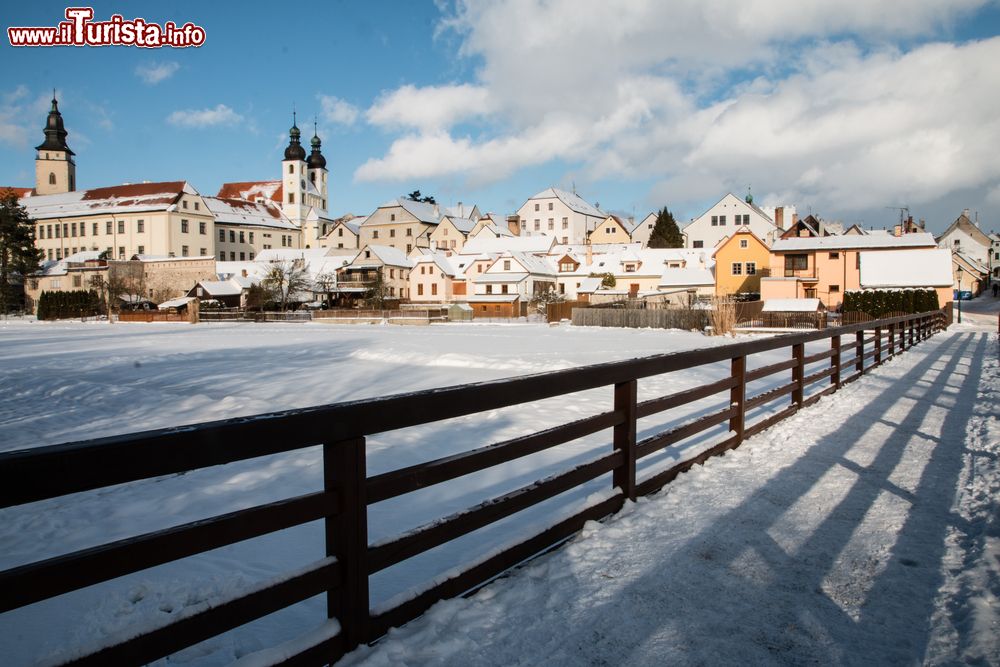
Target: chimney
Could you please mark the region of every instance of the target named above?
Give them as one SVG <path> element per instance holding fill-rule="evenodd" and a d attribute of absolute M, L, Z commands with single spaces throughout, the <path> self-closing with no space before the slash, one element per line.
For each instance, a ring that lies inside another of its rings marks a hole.
<path fill-rule="evenodd" d="M 969 217 L 970 209 L 966 208 L 964 209 L 963 210 L 962 215 L 967 218 Z"/>
<path fill-rule="evenodd" d="M 796 212 L 792 214 L 791 222 L 791 226 L 793 227 L 797 224 L 798 220 L 798 216 Z"/>
<path fill-rule="evenodd" d="M 460 200 L 457 204 L 458 211 L 459 215 L 459 217 L 464 218 L 464 210 L 463 205 L 461 201 Z"/>
<path fill-rule="evenodd" d="M 439 205 L 435 203 L 433 206 L 433 213 L 436 219 L 440 217 L 440 212 Z"/>
<path fill-rule="evenodd" d="M 246 269 L 242 269 L 241 274 L 243 275 L 241 276 L 245 278 L 249 275 L 248 274 Z"/>
<path fill-rule="evenodd" d="M 589 241 L 586 243 L 586 264 L 588 267 L 592 265 L 593 259 L 592 247 Z"/>
<path fill-rule="evenodd" d="M 784 229 L 784 206 L 780 206 L 775 208 L 774 220 L 776 227 L 780 230 Z"/>
<path fill-rule="evenodd" d="M 893 231 L 893 236 L 898 237 L 902 236 L 902 225 L 895 225 Z"/>
<path fill-rule="evenodd" d="M 507 226 L 509 231 L 514 235 L 519 236 L 521 232 L 520 227 L 520 220 L 519 216 L 515 214 L 507 217 Z"/>

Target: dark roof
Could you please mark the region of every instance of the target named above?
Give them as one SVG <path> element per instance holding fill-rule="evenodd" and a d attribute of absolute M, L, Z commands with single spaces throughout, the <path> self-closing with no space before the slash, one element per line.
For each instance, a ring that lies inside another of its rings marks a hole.
<path fill-rule="evenodd" d="M 181 195 L 185 185 L 184 180 L 174 182 L 143 183 L 106 187 L 87 190 L 83 192 L 82 201 L 114 198 L 122 198 L 137 197 L 161 194 Z"/>
<path fill-rule="evenodd" d="M 45 150 L 64 151 L 69 155 L 75 155 L 66 143 L 66 137 L 68 133 L 64 128 L 63 121 L 57 105 L 57 100 L 53 97 L 44 132 L 45 136 L 43 143 L 36 147 L 36 150 Z"/>

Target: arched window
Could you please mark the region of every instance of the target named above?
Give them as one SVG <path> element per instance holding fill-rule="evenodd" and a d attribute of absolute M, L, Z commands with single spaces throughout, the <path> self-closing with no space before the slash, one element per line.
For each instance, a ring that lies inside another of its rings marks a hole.
<path fill-rule="evenodd" d="M 289 169 L 288 170 L 290 174 L 294 173 L 294 164 L 290 164 L 288 165 Z"/>
<path fill-rule="evenodd" d="M 51 185 L 55 185 L 56 183 L 56 178 L 54 173 L 50 172 L 49 179 L 49 184 Z"/>
<path fill-rule="evenodd" d="M 315 184 L 316 179 L 315 176 L 316 176 L 315 171 L 311 171 L 313 172 L 310 172 L 310 178 L 311 182 Z"/>

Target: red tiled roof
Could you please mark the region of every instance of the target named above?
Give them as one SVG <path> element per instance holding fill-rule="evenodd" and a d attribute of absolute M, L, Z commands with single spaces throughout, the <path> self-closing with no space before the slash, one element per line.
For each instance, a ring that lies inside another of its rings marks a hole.
<path fill-rule="evenodd" d="M 236 198 L 230 198 L 217 197 L 215 198 L 223 201 L 230 206 L 235 208 L 237 207 L 250 210 L 255 212 L 266 211 L 272 217 L 278 219 L 280 215 L 276 207 L 257 203 L 242 199 Z"/>
<path fill-rule="evenodd" d="M 0 186 L 0 193 L 8 191 L 12 191 L 19 198 L 29 195 L 33 192 L 33 188 L 25 188 L 9 186 Z"/>
<path fill-rule="evenodd" d="M 245 199 L 244 194 L 256 189 L 261 192 L 252 196 L 256 197 L 265 194 L 266 190 L 276 186 L 269 199 L 278 203 L 282 203 L 283 193 L 283 189 L 281 181 L 253 181 L 249 182 L 237 182 L 223 183 L 216 195 L 218 199 Z"/>
<path fill-rule="evenodd" d="M 178 196 L 182 193 L 185 184 L 184 180 L 174 182 L 142 183 L 91 189 L 85 191 L 82 200 L 100 200 L 114 198 L 140 197 L 159 194 L 168 194 Z"/>

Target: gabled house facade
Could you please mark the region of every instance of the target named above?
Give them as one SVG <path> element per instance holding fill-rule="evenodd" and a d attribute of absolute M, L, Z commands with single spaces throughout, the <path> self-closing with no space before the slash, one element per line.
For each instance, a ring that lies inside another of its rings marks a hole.
<path fill-rule="evenodd" d="M 590 233 L 609 216 L 595 205 L 591 205 L 576 194 L 555 188 L 548 188 L 529 198 L 517 211 L 520 227 L 520 236 L 529 236 L 545 234 L 554 238 L 560 243 L 581 244 L 586 242 Z"/>
<path fill-rule="evenodd" d="M 747 200 L 743 200 L 729 193 L 701 215 L 693 220 L 681 230 L 687 248 L 712 251 L 718 243 L 738 229 L 745 227 L 767 243 L 772 243 L 777 235 L 778 229 L 770 218 L 759 208 L 753 204 L 752 199 L 748 194 Z"/>
<path fill-rule="evenodd" d="M 756 296 L 758 299 L 761 291 L 760 282 L 762 276 L 770 275 L 770 247 L 745 226 L 743 226 L 720 243 L 713 254 L 715 261 L 715 295 L 720 296 L 743 295 L 749 297 Z"/>
<path fill-rule="evenodd" d="M 937 238 L 937 246 L 961 253 L 965 256 L 986 266 L 990 265 L 993 242 L 987 234 L 981 230 L 979 226 L 970 219 L 968 208 Z"/>

